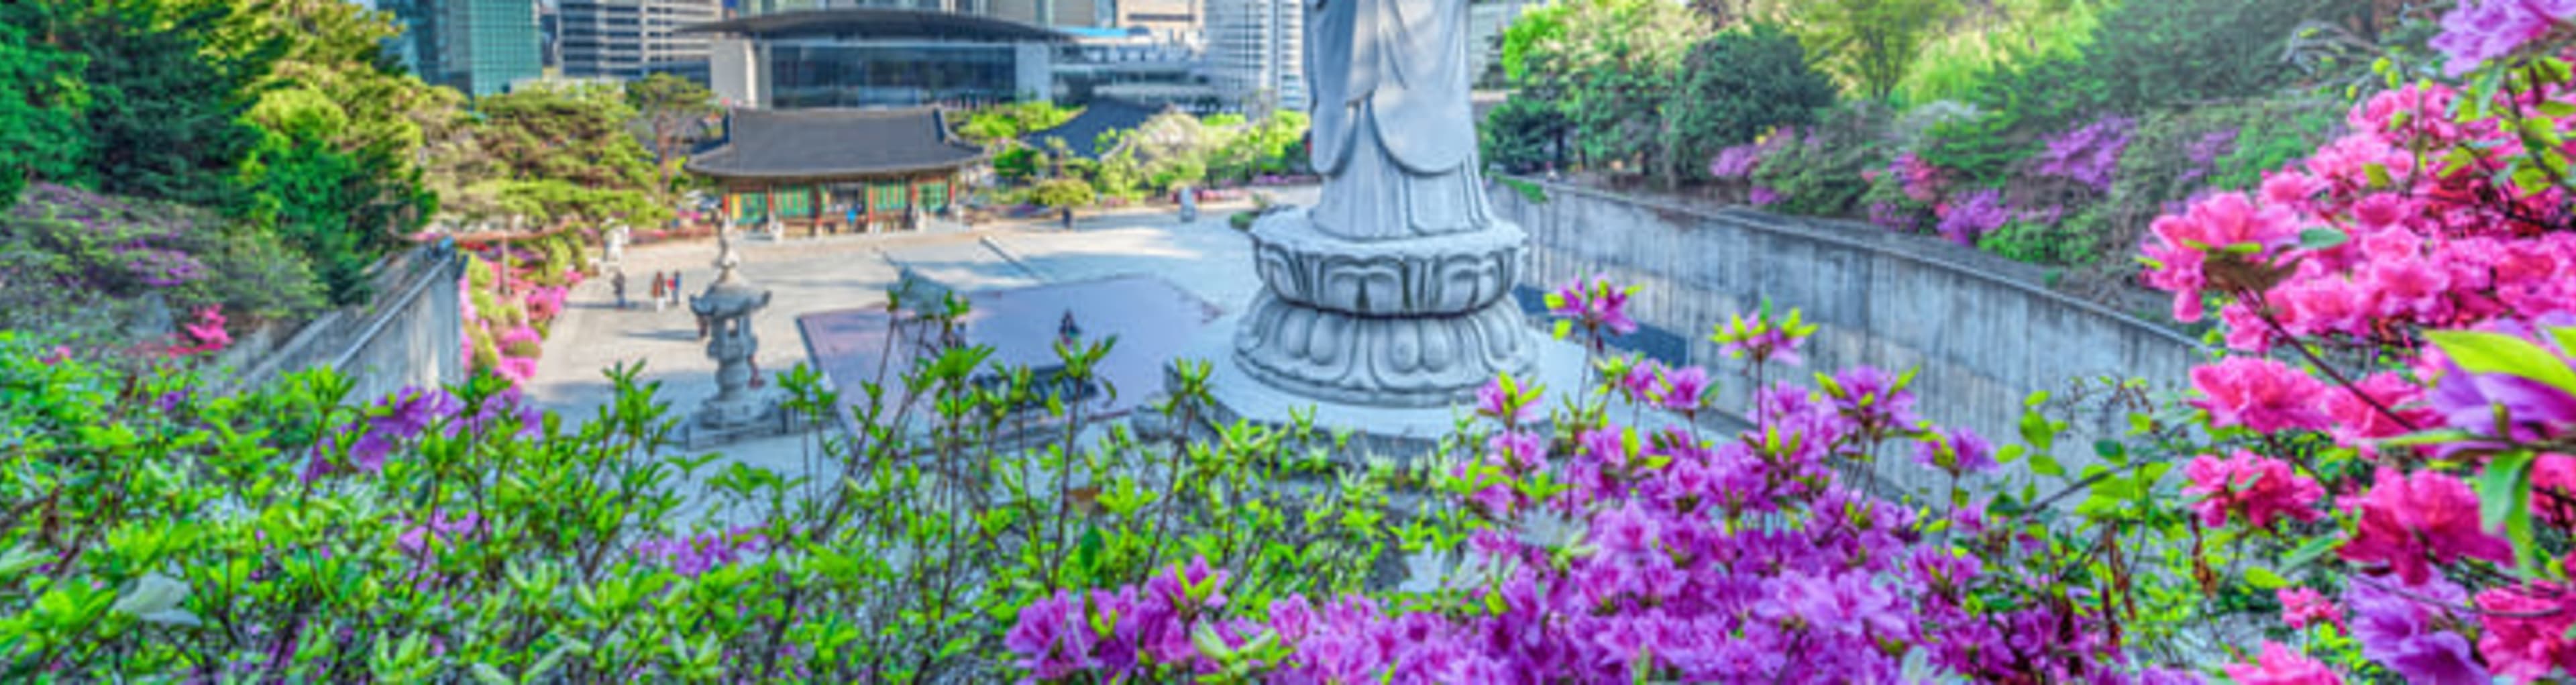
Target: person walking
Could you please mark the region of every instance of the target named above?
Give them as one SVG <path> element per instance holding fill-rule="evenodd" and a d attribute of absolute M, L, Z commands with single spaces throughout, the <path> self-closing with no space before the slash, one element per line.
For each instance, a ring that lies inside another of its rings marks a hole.
<path fill-rule="evenodd" d="M 682 305 L 682 289 L 680 272 L 675 270 L 671 273 L 669 290 L 672 306 L 677 307 Z"/>
<path fill-rule="evenodd" d="M 621 268 L 612 274 L 611 284 L 618 309 L 623 310 L 629 308 L 626 294 L 626 279 Z"/>
<path fill-rule="evenodd" d="M 1067 231 L 1073 230 L 1074 214 L 1072 207 L 1066 207 L 1062 209 L 1061 218 L 1062 228 Z"/>
<path fill-rule="evenodd" d="M 653 307 L 655 311 L 661 311 L 667 303 L 664 276 L 663 272 L 657 271 L 652 277 L 652 282 L 650 290 L 650 294 L 653 299 Z"/>

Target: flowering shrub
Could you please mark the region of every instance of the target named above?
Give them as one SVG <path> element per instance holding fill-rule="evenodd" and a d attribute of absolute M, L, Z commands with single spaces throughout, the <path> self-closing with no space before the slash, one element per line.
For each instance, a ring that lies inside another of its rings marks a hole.
<path fill-rule="evenodd" d="M 2349 134 L 2266 176 L 2254 192 L 2214 194 L 2157 221 L 2145 249 L 2146 281 L 2174 294 L 2175 317 L 2194 321 L 2216 310 L 2219 336 L 2238 354 L 2192 371 L 2193 407 L 2215 440 L 2238 448 L 2192 461 L 2186 491 L 2204 527 L 2260 549 L 2227 557 L 2195 551 L 2194 571 L 2211 592 L 2234 581 L 2279 588 L 2281 639 L 2225 670 L 2242 682 L 2340 682 L 2340 674 L 2387 673 L 2414 683 L 2528 682 L 2567 675 L 2576 662 L 2566 574 L 2568 440 L 2576 429 L 2576 252 L 2576 210 L 2565 175 L 2576 121 L 2576 92 L 2566 57 L 2543 38 L 2568 31 L 2566 3 L 2466 2 L 2446 16 L 2437 41 L 2455 75 L 2491 59 L 2467 86 L 2400 82 L 2351 109 Z M 2248 563 L 2281 552 L 2278 569 Z"/>
<path fill-rule="evenodd" d="M 189 316 L 213 306 L 250 320 L 289 318 L 311 313 L 321 306 L 322 296 L 303 258 L 253 227 L 225 225 L 221 216 L 182 207 L 104 195 L 38 182 L 27 189 L 22 201 L 0 214 L 0 328 L 48 331 L 57 335 L 85 337 L 98 344 L 159 344 L 162 331 L 150 331 L 148 340 L 135 340 L 136 322 L 167 318 L 151 312 L 167 311 Z M 174 325 L 166 334 L 186 335 Z"/>
<path fill-rule="evenodd" d="M 2136 124 L 2134 120 L 2118 117 L 2106 117 L 2085 126 L 2050 137 L 2044 140 L 2045 150 L 2033 159 L 2032 171 L 2039 176 L 2065 178 L 2078 182 L 2099 192 L 2109 192 L 2122 155 L 2128 146 Z"/>
<path fill-rule="evenodd" d="M 1761 428 L 1733 436 L 1709 436 L 1688 428 L 1646 429 L 1610 422 L 1597 407 L 1608 396 L 1642 397 L 1684 412 L 1699 409 L 1705 371 L 1606 358 L 1599 386 L 1571 391 L 1545 424 L 1536 421 L 1548 395 L 1505 377 L 1481 392 L 1478 414 L 1492 423 L 1486 450 L 1453 466 L 1434 488 L 1469 515 L 1468 535 L 1407 548 L 1416 555 L 1456 562 L 1416 591 L 1320 599 L 1294 594 L 1267 603 L 1241 602 L 1227 593 L 1236 581 L 1196 563 L 1117 590 L 1063 593 L 1020 614 L 1007 645 L 1033 680 L 1146 680 L 1194 675 L 1279 682 L 1602 682 L 1638 679 L 1704 682 L 1869 682 L 1950 673 L 1994 681 L 2189 682 L 2187 677 L 2135 663 L 2104 605 L 2068 592 L 2072 568 L 1999 517 L 1961 498 L 1930 513 L 1870 494 L 1870 482 L 1844 482 L 1844 467 L 1867 464 L 1886 446 L 1913 444 L 1918 458 L 1957 475 L 1992 469 L 1998 456 L 1985 440 L 1965 431 L 1932 429 L 1914 415 L 1910 377 L 1863 367 L 1817 377 L 1821 391 L 1775 386 L 1759 392 L 1749 413 Z M 1813 328 L 1766 314 L 1719 327 L 1717 339 L 1748 364 L 1794 361 L 1796 342 Z M 1599 296 L 1628 292 L 1594 280 L 1568 285 L 1550 305 L 1570 322 L 1559 330 L 1601 336 L 1622 301 Z"/>
<path fill-rule="evenodd" d="M 631 368 L 611 369 L 612 402 L 585 423 L 537 411 L 509 382 L 487 374 L 459 386 L 353 399 L 348 380 L 321 370 L 242 394 L 209 394 L 185 371 L 130 373 L 0 331 L 0 467 L 0 500 L 25 513 L 0 522 L 0 664 L 14 680 L 705 682 L 991 682 L 1008 663 L 1006 621 L 1055 593 L 1141 583 L 1166 562 L 1204 555 L 1232 599 L 1266 604 L 1284 593 L 1333 594 L 1359 589 L 1393 541 L 1383 488 L 1416 477 L 1394 466 L 1336 466 L 1315 457 L 1334 443 L 1310 426 L 1224 426 L 1207 438 L 1117 430 L 1093 443 L 1096 406 L 1047 402 L 1027 369 L 984 369 L 987 348 L 946 348 L 901 373 L 912 390 L 845 403 L 804 368 L 781 377 L 789 407 L 820 423 L 846 414 L 860 437 L 812 438 L 802 473 L 710 461 L 669 442 L 680 421 Z M 1181 390 L 1157 411 L 1167 425 L 1196 425 L 1206 401 L 1207 366 L 1174 369 Z M 1110 343 L 1073 340 L 1058 361 L 1074 384 L 1088 383 Z M 1450 535 L 1451 526 L 1419 513 L 1405 524 L 1419 535 Z M 957 312 L 921 313 L 953 328 Z M 1324 484 L 1314 489 L 1271 489 L 1292 481 Z"/>
<path fill-rule="evenodd" d="M 1968 193 L 1958 204 L 1945 206 L 1942 210 L 1937 229 L 1941 236 L 1959 244 L 1974 246 L 1980 237 L 2000 227 L 2013 217 L 2004 203 L 2001 191 L 1988 189 Z"/>

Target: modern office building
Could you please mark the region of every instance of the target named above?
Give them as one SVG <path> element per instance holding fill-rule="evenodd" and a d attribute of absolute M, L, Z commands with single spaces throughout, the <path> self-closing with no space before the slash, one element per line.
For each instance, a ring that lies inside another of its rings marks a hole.
<path fill-rule="evenodd" d="M 1156 106 L 1170 105 L 1201 114 L 1223 110 L 1223 100 L 1205 76 L 1205 62 L 1201 51 L 1140 26 L 1121 29 L 1061 29 L 1073 39 L 1058 48 L 1054 62 L 1054 99 L 1071 104 L 1085 104 L 1104 99 L 1118 99 Z"/>
<path fill-rule="evenodd" d="M 710 85 L 721 101 L 736 107 L 783 109 L 920 106 L 929 105 L 969 106 L 1054 97 L 1053 59 L 1058 45 L 1071 39 L 1066 33 L 1028 24 L 954 12 L 861 8 L 787 12 L 738 18 L 684 29 L 683 34 L 712 36 Z"/>
<path fill-rule="evenodd" d="M 536 0 L 383 0 L 382 4 L 404 26 L 404 34 L 394 39 L 393 52 L 416 74 L 430 82 L 449 86 L 477 97 L 505 92 L 510 83 L 543 75 L 543 43 Z"/>
<path fill-rule="evenodd" d="M 681 34 L 681 28 L 714 22 L 721 18 L 720 0 L 559 0 L 561 68 L 565 77 L 635 79 L 656 71 L 703 71 L 708 60 L 709 37 L 702 34 Z"/>
<path fill-rule="evenodd" d="M 1206 40 L 1211 80 L 1219 93 L 1235 109 L 1256 114 L 1275 109 L 1309 110 L 1309 93 L 1304 73 L 1303 0 L 1208 0 Z"/>
<path fill-rule="evenodd" d="M 1115 25 L 1120 28 L 1141 28 L 1151 32 L 1158 40 L 1189 45 L 1198 45 L 1203 43 L 1204 17 L 1199 10 L 1200 0 L 1116 0 Z"/>
<path fill-rule="evenodd" d="M 903 9 L 954 13 L 990 17 L 1050 27 L 1086 27 L 1107 26 L 1116 20 L 1120 0 L 738 0 L 736 18 L 807 11 L 850 9 Z"/>

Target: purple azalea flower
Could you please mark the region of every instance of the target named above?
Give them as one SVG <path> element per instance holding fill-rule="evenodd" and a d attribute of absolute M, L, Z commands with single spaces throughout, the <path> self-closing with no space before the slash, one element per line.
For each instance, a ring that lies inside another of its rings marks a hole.
<path fill-rule="evenodd" d="M 352 444 L 350 452 L 350 464 L 358 472 L 372 474 L 381 472 L 388 456 L 394 450 L 394 444 L 380 432 L 371 430 L 364 433 Z"/>
<path fill-rule="evenodd" d="M 2363 655 L 2395 672 L 2407 682 L 2440 685 L 2485 685 L 2493 679 L 2474 656 L 2471 643 L 2462 635 L 2436 626 L 2437 607 L 2383 588 L 2378 584 L 2398 582 L 2394 577 L 2375 580 L 2355 579 L 2344 594 L 2352 609 L 2350 624 L 2353 636 L 2362 644 Z M 2437 574 L 2406 592 L 2450 606 L 2465 606 L 2468 593 Z"/>
<path fill-rule="evenodd" d="M 1912 392 L 1896 388 L 1898 378 L 1876 367 L 1860 366 L 1847 369 L 1835 376 L 1833 388 L 1839 392 L 1829 392 L 1833 405 L 1839 414 L 1860 423 L 1912 427 L 1922 422 L 1913 411 L 1915 400 Z"/>
<path fill-rule="evenodd" d="M 1489 439 L 1488 447 L 1496 462 L 1516 469 L 1534 469 L 1545 464 L 1548 456 L 1549 439 L 1545 436 L 1523 431 L 1510 431 L 1497 434 Z"/>
<path fill-rule="evenodd" d="M 392 439 L 408 439 L 419 436 L 433 421 L 453 417 L 462 407 L 456 398 L 441 389 L 424 390 L 417 387 L 407 387 L 377 403 L 379 412 L 368 419 L 372 431 L 389 434 Z"/>
<path fill-rule="evenodd" d="M 1936 438 L 1917 442 L 1915 458 L 1918 463 L 1958 476 L 1980 473 L 1997 466 L 1992 445 L 1980 436 L 1965 428 L 1941 430 Z"/>
<path fill-rule="evenodd" d="M 1499 419 L 1513 425 L 1529 422 L 1536 418 L 1536 402 L 1514 406 L 1517 399 L 1503 387 L 1502 380 L 1498 377 L 1477 390 L 1479 415 Z"/>
<path fill-rule="evenodd" d="M 1703 367 L 1691 366 L 1664 373 L 1660 403 L 1663 408 L 1675 411 L 1688 412 L 1697 410 L 1703 406 L 1705 393 L 1709 390 L 1709 375 Z"/>

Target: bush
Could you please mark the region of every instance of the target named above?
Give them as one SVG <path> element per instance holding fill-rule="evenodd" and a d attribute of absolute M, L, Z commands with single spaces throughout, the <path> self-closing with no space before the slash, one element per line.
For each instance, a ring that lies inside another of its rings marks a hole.
<path fill-rule="evenodd" d="M 2368 9 L 2368 4 L 2334 0 L 2174 0 L 2159 2 L 2124 2 L 2104 16 L 2093 42 L 2083 47 L 2079 58 L 2044 61 L 2001 72 L 1981 93 L 1980 106 L 2007 113 L 2015 124 L 2036 129 L 2058 129 L 2104 113 L 2137 116 L 2177 106 L 2274 94 L 2298 82 L 2304 75 L 2281 57 L 2294 28 L 2309 19 L 2342 25 Z"/>
<path fill-rule="evenodd" d="M 178 206 L 109 196 L 48 184 L 35 184 L 0 220 L 0 328 L 38 329 L 69 325 L 113 341 L 129 337 L 130 318 L 145 300 L 158 300 L 175 312 L 217 307 L 237 318 L 282 319 L 314 314 L 322 304 L 321 290 L 300 255 L 252 227 L 228 224 L 219 216 Z"/>
<path fill-rule="evenodd" d="M 1479 128 L 1481 155 L 1487 163 L 1507 174 L 1525 174 L 1560 165 L 1564 162 L 1565 137 L 1571 126 L 1556 104 L 1516 92 L 1488 113 L 1484 125 Z"/>
<path fill-rule="evenodd" d="M 1823 115 L 1818 124 L 1794 134 L 1795 139 L 1780 146 L 1775 153 L 1762 159 L 1753 174 L 1754 195 L 1774 198 L 1773 202 L 1755 202 L 1781 211 L 1818 216 L 1852 216 L 1862 212 L 1862 199 L 1869 191 L 1871 182 L 1864 175 L 1886 165 L 1890 153 L 1876 142 L 1885 137 L 1888 115 L 1886 108 L 1866 103 L 1848 103 Z"/>
<path fill-rule="evenodd" d="M 1097 193 L 1091 184 L 1077 179 L 1053 179 L 1039 183 L 1032 191 L 1031 200 L 1037 204 L 1056 209 L 1083 207 L 1094 204 L 1097 200 Z"/>
<path fill-rule="evenodd" d="M 1747 143 L 1776 128 L 1804 125 L 1814 120 L 1815 111 L 1832 105 L 1837 91 L 1826 76 L 1808 67 L 1805 50 L 1796 37 L 1769 25 L 1757 25 L 1747 30 L 1724 32 L 1696 44 L 1684 63 L 1679 86 L 1665 109 L 1666 122 L 1660 133 L 1664 156 L 1673 161 L 1668 181 L 1707 179 L 1705 164 L 1723 148 Z"/>

